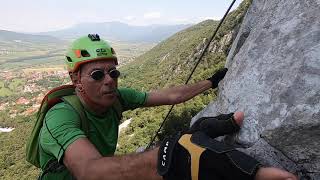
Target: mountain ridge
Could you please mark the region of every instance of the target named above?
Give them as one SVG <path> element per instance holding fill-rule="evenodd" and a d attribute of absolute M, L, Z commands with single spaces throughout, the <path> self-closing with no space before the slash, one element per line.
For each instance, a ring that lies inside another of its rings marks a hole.
<path fill-rule="evenodd" d="M 11 41 L 19 43 L 20 42 L 39 43 L 59 43 L 63 41 L 63 40 L 60 39 L 52 36 L 44 35 L 39 35 L 23 33 L 16 32 L 12 31 L 4 30 L 0 30 L 0 41 Z"/>
<path fill-rule="evenodd" d="M 192 24 L 165 25 L 153 25 L 143 26 L 131 25 L 124 23 L 116 21 L 110 21 L 112 22 L 90 23 L 85 23 L 77 24 L 69 28 L 66 28 L 61 30 L 44 32 L 36 33 L 34 34 L 43 35 L 49 35 L 63 39 L 73 39 L 80 36 L 84 34 L 96 33 L 108 40 L 114 40 L 134 42 L 158 42 L 163 40 L 167 38 L 177 32 L 191 26 Z"/>

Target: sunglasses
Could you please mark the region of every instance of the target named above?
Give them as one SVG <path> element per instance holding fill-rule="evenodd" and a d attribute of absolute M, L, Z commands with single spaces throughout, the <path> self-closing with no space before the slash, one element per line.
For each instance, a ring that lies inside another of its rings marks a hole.
<path fill-rule="evenodd" d="M 98 69 L 100 70 L 95 70 L 90 73 L 90 77 L 95 80 L 97 81 L 102 80 L 105 76 L 107 74 L 113 79 L 115 79 L 119 77 L 120 76 L 120 72 L 116 69 L 110 69 L 107 73 L 106 71 L 106 74 L 104 70 L 102 70 Z"/>

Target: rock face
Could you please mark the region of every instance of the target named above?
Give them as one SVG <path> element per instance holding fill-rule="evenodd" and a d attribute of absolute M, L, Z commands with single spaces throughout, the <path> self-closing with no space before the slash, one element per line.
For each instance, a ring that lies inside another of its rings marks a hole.
<path fill-rule="evenodd" d="M 229 53 L 226 66 L 230 69 L 219 86 L 219 97 L 195 117 L 192 122 L 203 116 L 214 116 L 220 113 L 226 113 L 238 110 L 245 112 L 245 121 L 241 130 L 233 139 L 249 147 L 245 151 L 267 164 L 286 169 L 299 175 L 301 179 L 309 179 L 320 180 L 320 0 L 292 0 L 288 1 L 280 0 L 269 1 L 265 0 L 253 0 L 237 36 Z"/>

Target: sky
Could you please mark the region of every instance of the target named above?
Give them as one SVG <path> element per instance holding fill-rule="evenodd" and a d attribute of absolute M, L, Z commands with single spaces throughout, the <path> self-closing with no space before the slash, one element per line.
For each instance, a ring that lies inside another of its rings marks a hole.
<path fill-rule="evenodd" d="M 132 25 L 168 24 L 182 24 L 197 23 L 207 19 L 212 19 L 217 20 L 221 19 L 232 1 L 232 0 L 148 0 L 64 0 L 1 0 L 0 13 L 0 30 L 6 30 L 20 32 L 41 32 L 57 30 L 67 28 L 79 23 L 96 22 L 103 22 L 118 21 Z M 237 0 L 233 9 L 237 7 L 243 0 Z"/>

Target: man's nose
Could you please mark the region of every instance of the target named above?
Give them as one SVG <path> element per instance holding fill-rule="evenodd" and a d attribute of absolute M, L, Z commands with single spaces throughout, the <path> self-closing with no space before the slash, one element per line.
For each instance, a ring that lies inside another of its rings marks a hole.
<path fill-rule="evenodd" d="M 106 73 L 104 79 L 103 80 L 104 84 L 107 84 L 114 83 L 114 79 L 110 77 L 110 75 Z"/>

